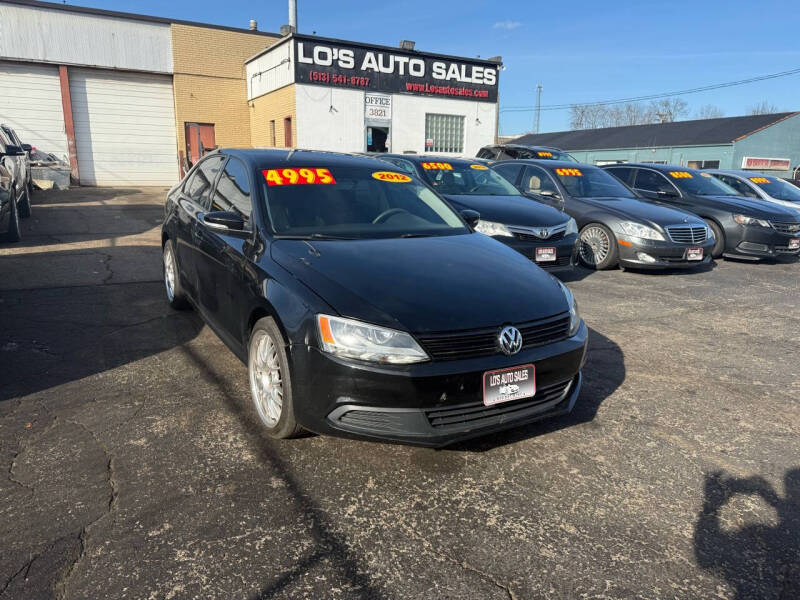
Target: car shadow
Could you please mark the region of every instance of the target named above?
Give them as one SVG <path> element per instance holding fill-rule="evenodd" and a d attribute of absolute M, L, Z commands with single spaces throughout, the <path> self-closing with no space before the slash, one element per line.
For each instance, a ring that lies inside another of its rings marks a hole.
<path fill-rule="evenodd" d="M 655 269 L 637 269 L 633 267 L 625 267 L 624 271 L 628 272 L 646 275 L 659 276 L 675 275 L 687 277 L 703 275 L 712 271 L 717 268 L 717 264 L 716 260 L 712 260 L 707 264 L 689 268 Z"/>
<path fill-rule="evenodd" d="M 785 491 L 783 497 L 762 477 L 736 478 L 719 471 L 706 474 L 704 488 L 704 502 L 695 526 L 694 537 L 694 553 L 699 566 L 724 579 L 735 590 L 737 599 L 763 598 L 790 599 L 800 598 L 800 466 L 787 470 L 784 477 Z M 748 502 L 746 511 L 751 513 L 753 500 L 765 503 L 775 512 L 776 522 L 772 524 L 746 524 L 740 527 L 731 527 L 731 520 L 721 514 L 735 497 L 744 497 Z"/>
<path fill-rule="evenodd" d="M 625 380 L 625 370 L 624 355 L 621 348 L 609 338 L 590 328 L 589 333 L 589 341 L 586 364 L 583 369 L 583 386 L 572 412 L 563 416 L 532 423 L 515 428 L 447 446 L 442 451 L 483 452 L 584 423 L 591 422 L 595 417 L 603 401 L 611 395 Z"/>

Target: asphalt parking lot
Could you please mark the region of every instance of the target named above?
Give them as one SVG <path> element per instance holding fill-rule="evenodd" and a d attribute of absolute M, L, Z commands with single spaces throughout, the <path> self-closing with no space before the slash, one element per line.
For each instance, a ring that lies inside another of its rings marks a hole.
<path fill-rule="evenodd" d="M 582 271 L 568 282 L 592 331 L 583 392 L 574 414 L 439 451 L 313 436 L 279 442 L 264 437 L 250 408 L 245 368 L 195 314 L 170 311 L 161 283 L 159 231 L 164 189 L 84 189 L 36 194 L 33 217 L 23 223 L 23 243 L 0 245 L 0 448 L 5 475 L 0 480 L 0 597 L 17 598 L 680 598 L 800 598 L 800 367 L 800 264 L 759 264 L 719 261 L 713 269 L 672 275 Z"/>

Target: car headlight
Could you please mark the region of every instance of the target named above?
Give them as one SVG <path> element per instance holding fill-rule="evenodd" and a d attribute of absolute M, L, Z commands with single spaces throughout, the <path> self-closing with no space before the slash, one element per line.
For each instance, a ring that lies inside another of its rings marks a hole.
<path fill-rule="evenodd" d="M 707 241 L 708 240 L 715 240 L 715 236 L 713 231 L 710 226 L 706 226 Z"/>
<path fill-rule="evenodd" d="M 567 224 L 567 228 L 565 234 L 566 235 L 577 234 L 578 232 L 578 227 L 576 222 L 574 218 L 570 218 Z"/>
<path fill-rule="evenodd" d="M 738 214 L 734 214 L 733 217 L 734 221 L 741 225 L 755 225 L 765 227 L 771 227 L 768 221 L 744 215 Z"/>
<path fill-rule="evenodd" d="M 665 240 L 664 236 L 658 231 L 640 223 L 629 221 L 623 221 L 618 224 L 618 231 L 632 237 L 635 237 L 652 240 L 661 241 Z"/>
<path fill-rule="evenodd" d="M 317 315 L 317 323 L 323 351 L 342 357 L 380 363 L 405 364 L 421 362 L 429 360 L 428 356 L 411 336 L 407 333 L 350 319 L 325 315 Z"/>
<path fill-rule="evenodd" d="M 581 320 L 578 310 L 577 303 L 571 291 L 559 280 L 554 278 L 559 285 L 567 300 L 569 307 L 570 323 L 568 336 L 573 336 L 577 333 L 580 326 Z"/>
<path fill-rule="evenodd" d="M 474 230 L 489 236 L 507 236 L 512 237 L 513 235 L 511 231 L 503 224 L 489 221 L 480 220 Z"/>

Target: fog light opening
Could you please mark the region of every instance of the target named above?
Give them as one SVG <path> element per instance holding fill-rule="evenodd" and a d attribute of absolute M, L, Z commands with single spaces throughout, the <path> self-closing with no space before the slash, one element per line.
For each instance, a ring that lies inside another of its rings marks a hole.
<path fill-rule="evenodd" d="M 656 258 L 655 258 L 648 254 L 643 252 L 637 252 L 637 258 L 641 261 L 647 263 L 652 263 L 656 262 Z"/>

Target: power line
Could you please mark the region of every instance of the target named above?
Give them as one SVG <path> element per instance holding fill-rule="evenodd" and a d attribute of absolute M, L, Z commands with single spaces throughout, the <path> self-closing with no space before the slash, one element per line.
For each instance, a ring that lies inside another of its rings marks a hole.
<path fill-rule="evenodd" d="M 682 95 L 698 93 L 713 90 L 741 85 L 793 75 L 800 73 L 800 67 L 791 70 L 734 81 L 677 91 L 611 100 L 576 103 L 545 105 L 538 107 L 521 106 L 500 108 L 500 112 L 528 112 L 537 110 L 548 111 L 569 109 L 576 105 L 585 106 L 611 105 L 632 102 L 665 98 Z"/>

